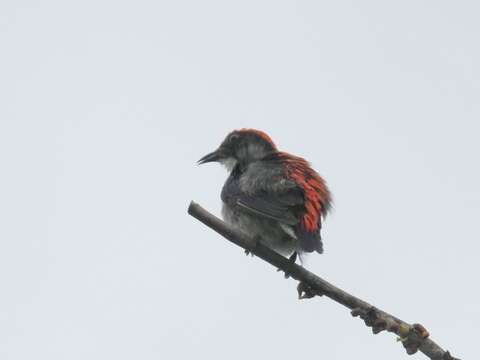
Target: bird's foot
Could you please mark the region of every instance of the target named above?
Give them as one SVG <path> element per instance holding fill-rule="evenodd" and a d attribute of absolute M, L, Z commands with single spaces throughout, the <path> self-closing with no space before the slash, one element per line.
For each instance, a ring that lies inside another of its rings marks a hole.
<path fill-rule="evenodd" d="M 288 259 L 291 264 L 295 264 L 297 257 L 297 252 L 295 251 Z M 290 277 L 290 273 L 287 271 L 285 271 L 285 279 L 288 279 Z M 284 271 L 281 269 L 277 269 L 277 272 L 282 271 Z"/>
<path fill-rule="evenodd" d="M 313 290 L 309 285 L 304 282 L 300 282 L 297 287 L 298 296 L 299 300 L 304 299 L 312 298 L 317 295 L 319 295 L 319 293 Z"/>
<path fill-rule="evenodd" d="M 254 247 L 259 243 L 261 242 L 261 237 L 259 236 L 254 236 L 253 238 L 254 244 L 253 248 Z M 247 256 L 250 255 L 253 257 L 254 256 L 253 252 L 249 249 L 245 249 L 244 251 Z"/>

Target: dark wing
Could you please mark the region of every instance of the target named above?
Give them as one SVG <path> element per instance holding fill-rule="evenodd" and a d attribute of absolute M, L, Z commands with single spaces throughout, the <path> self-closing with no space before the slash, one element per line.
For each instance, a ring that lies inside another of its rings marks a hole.
<path fill-rule="evenodd" d="M 301 219 L 305 211 L 304 204 L 304 195 L 302 190 L 297 187 L 292 187 L 284 192 L 273 195 L 264 192 L 258 193 L 254 196 L 249 196 L 241 193 L 236 200 L 236 204 L 248 212 L 257 215 L 266 217 L 278 221 L 283 224 L 290 226 L 296 235 L 301 249 L 306 252 L 311 252 L 316 251 L 319 253 L 323 253 L 323 244 L 320 236 L 321 220 L 318 219 L 319 223 L 316 229 L 312 231 L 307 230 L 301 222 Z"/>
<path fill-rule="evenodd" d="M 237 179 L 232 178 L 226 183 L 222 192 L 222 200 L 232 206 L 238 206 L 247 212 L 275 220 L 287 225 L 293 226 L 299 223 L 301 215 L 300 214 L 303 208 L 304 198 L 302 190 L 293 182 L 285 182 L 281 190 L 276 189 L 275 194 L 266 190 L 262 190 L 258 191 L 253 194 L 248 194 L 240 189 Z"/>
<path fill-rule="evenodd" d="M 253 196 L 243 195 L 238 197 L 236 204 L 247 211 L 255 214 L 276 220 L 287 225 L 295 226 L 300 220 L 298 213 L 299 211 L 299 207 L 303 202 L 303 195 L 300 190 L 290 190 L 286 192 L 272 195 L 265 192 L 258 193 Z"/>

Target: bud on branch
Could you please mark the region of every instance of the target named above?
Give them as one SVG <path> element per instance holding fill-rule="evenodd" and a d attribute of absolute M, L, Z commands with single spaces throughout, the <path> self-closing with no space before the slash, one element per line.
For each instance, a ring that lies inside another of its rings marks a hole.
<path fill-rule="evenodd" d="M 230 241 L 281 270 L 300 283 L 297 288 L 300 299 L 310 298 L 324 295 L 350 309 L 352 316 L 361 318 L 374 334 L 386 331 L 396 334 L 406 351 L 410 355 L 420 351 L 433 360 L 459 360 L 443 349 L 431 339 L 428 331 L 420 324 L 409 324 L 338 288 L 297 264 L 290 261 L 276 252 L 243 233 L 233 228 L 192 201 L 188 209 L 189 214 Z"/>

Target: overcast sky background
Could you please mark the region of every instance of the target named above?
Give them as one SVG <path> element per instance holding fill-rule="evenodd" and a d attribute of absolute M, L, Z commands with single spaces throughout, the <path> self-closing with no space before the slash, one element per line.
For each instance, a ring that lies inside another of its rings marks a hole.
<path fill-rule="evenodd" d="M 195 161 L 218 146 L 229 130 L 253 126 L 269 133 L 281 149 L 306 157 L 327 180 L 335 198 L 335 210 L 324 225 L 325 255 L 311 255 L 308 267 L 341 287 L 410 322 L 420 322 L 428 328 L 434 340 L 462 359 L 474 359 L 480 320 L 479 259 L 480 172 L 479 168 L 480 102 L 480 7 L 476 1 L 142 1 L 1 1 L 0 8 L 0 358 L 5 360 L 58 359 L 239 359 L 252 358 L 299 359 L 406 359 L 402 348 L 391 334 L 374 335 L 344 308 L 326 298 L 298 302 L 293 280 L 286 280 L 269 265 L 248 256 L 185 213 L 191 199 L 219 215 L 219 194 L 227 172 L 214 164 L 197 167 Z"/>

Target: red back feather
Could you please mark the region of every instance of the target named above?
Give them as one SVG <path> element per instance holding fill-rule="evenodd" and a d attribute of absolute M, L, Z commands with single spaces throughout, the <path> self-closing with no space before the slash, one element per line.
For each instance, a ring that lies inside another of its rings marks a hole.
<path fill-rule="evenodd" d="M 320 216 L 325 216 L 331 206 L 331 196 L 325 182 L 317 172 L 311 168 L 309 163 L 305 159 L 283 152 L 277 152 L 278 157 L 286 167 L 287 175 L 295 181 L 300 188 L 304 191 L 305 203 L 305 212 L 302 218 L 301 223 L 307 231 L 312 232 L 319 230 L 320 222 Z"/>

